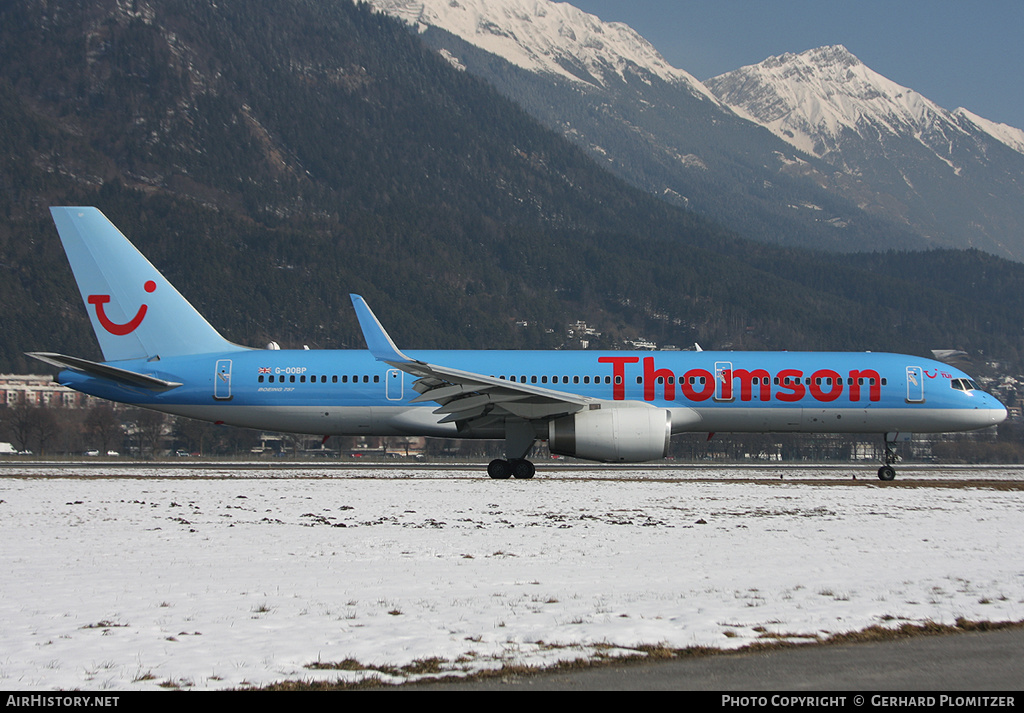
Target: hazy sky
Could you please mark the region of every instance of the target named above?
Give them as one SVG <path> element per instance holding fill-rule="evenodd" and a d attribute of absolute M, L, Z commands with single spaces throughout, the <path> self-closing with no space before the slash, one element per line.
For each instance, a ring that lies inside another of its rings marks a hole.
<path fill-rule="evenodd" d="M 1024 129 L 1024 2 L 1017 0 L 848 0 L 844 2 L 809 0 L 569 0 L 572 4 L 607 21 L 624 21 L 651 42 L 672 65 L 685 70 L 702 80 L 786 52 L 799 52 L 824 45 L 843 44 L 873 70 L 951 110 L 961 106 L 987 119 Z"/>

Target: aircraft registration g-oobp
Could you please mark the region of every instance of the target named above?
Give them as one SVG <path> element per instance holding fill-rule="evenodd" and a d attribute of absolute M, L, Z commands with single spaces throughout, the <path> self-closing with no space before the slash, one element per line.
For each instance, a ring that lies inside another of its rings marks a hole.
<path fill-rule="evenodd" d="M 665 458 L 673 434 L 701 432 L 784 432 L 875 433 L 885 437 L 885 458 L 877 477 L 889 481 L 895 476 L 893 443 L 909 432 L 946 432 L 979 429 L 1003 422 L 1007 413 L 1002 404 L 961 371 L 930 359 L 887 353 L 540 351 L 400 351 L 361 296 L 351 296 L 368 350 L 288 350 L 247 348 L 225 340 L 96 207 L 55 207 L 50 209 L 104 357 L 103 363 L 44 351 L 29 354 L 61 369 L 56 381 L 86 394 L 185 417 L 257 429 L 322 435 L 417 436 L 504 439 L 506 458 L 492 461 L 486 469 L 491 478 L 531 478 L 536 468 L 527 458 L 536 441 L 546 439 L 551 453 L 600 462 L 636 463 Z"/>

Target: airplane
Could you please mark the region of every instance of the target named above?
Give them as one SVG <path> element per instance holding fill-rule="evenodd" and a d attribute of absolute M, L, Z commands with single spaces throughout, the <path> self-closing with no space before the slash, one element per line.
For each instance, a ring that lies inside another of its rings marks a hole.
<path fill-rule="evenodd" d="M 350 295 L 367 350 L 292 350 L 251 348 L 231 343 L 220 335 L 96 207 L 52 207 L 51 213 L 103 354 L 102 362 L 50 352 L 27 353 L 61 370 L 55 379 L 62 385 L 101 398 L 214 423 L 305 434 L 372 436 L 429 436 L 504 440 L 506 458 L 493 460 L 486 469 L 491 479 L 532 478 L 537 470 L 527 457 L 537 441 L 546 440 L 551 453 L 599 462 L 642 463 L 666 457 L 672 435 L 701 432 L 881 433 L 886 443 L 879 479 L 894 479 L 895 443 L 914 431 L 932 433 L 981 429 L 1004 421 L 1007 409 L 962 371 L 930 359 L 891 353 L 678 351 L 401 351 L 361 296 Z"/>

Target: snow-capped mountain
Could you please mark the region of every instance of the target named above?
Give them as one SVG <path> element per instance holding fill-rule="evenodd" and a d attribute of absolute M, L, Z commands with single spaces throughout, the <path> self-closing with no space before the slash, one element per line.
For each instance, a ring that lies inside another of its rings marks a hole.
<path fill-rule="evenodd" d="M 622 23 L 607 23 L 568 4 L 539 0 L 370 0 L 376 8 L 404 20 L 418 31 L 423 40 L 458 68 L 479 76 L 545 123 L 585 149 L 594 159 L 638 187 L 715 219 L 749 237 L 770 242 L 811 245 L 839 250 L 924 246 L 928 243 L 909 231 L 885 229 L 854 204 L 827 191 L 806 176 L 829 166 L 804 155 L 753 122 L 738 116 L 689 73 L 670 66 L 644 38 Z"/>
<path fill-rule="evenodd" d="M 1024 154 L 1024 131 L 1006 124 L 994 122 L 980 117 L 964 108 L 960 107 L 952 112 L 959 122 L 968 122 L 1020 153 Z"/>
<path fill-rule="evenodd" d="M 922 95 L 871 70 L 841 45 L 770 58 L 701 83 L 683 70 L 674 68 L 642 37 L 623 23 L 607 23 L 566 3 L 543 0 L 369 0 L 376 8 L 405 20 L 454 66 L 480 76 L 541 120 L 587 150 L 597 160 L 636 185 L 713 218 L 751 238 L 840 250 L 971 246 L 1024 261 L 1024 131 L 982 119 L 965 110 L 947 111 Z"/>
<path fill-rule="evenodd" d="M 1024 131 L 982 119 L 964 109 L 946 110 L 925 97 L 873 71 L 840 44 L 777 57 L 706 80 L 706 85 L 736 112 L 760 124 L 794 146 L 829 163 L 834 169 L 828 185 L 877 214 L 905 224 L 942 243 L 976 247 L 1024 261 L 1024 242 L 1020 237 L 1024 216 Z"/>
<path fill-rule="evenodd" d="M 630 27 L 622 23 L 607 23 L 567 3 L 558 3 L 547 0 L 370 0 L 373 6 L 422 30 L 431 27 L 443 29 L 473 45 L 503 58 L 516 66 L 529 71 L 548 74 L 575 82 L 605 87 L 615 78 L 626 81 L 632 76 L 648 74 L 668 82 L 685 86 L 693 93 L 717 104 L 718 100 L 693 75 L 669 65 L 652 45 Z"/>
<path fill-rule="evenodd" d="M 822 158 L 839 151 L 845 138 L 854 135 L 871 142 L 885 141 L 887 137 L 912 137 L 930 149 L 944 162 L 949 162 L 953 144 L 971 133 L 984 132 L 1020 151 L 1024 146 L 1024 132 L 981 119 L 963 109 L 951 113 L 910 88 L 904 87 L 870 69 L 841 44 L 813 49 L 799 54 L 789 53 L 709 79 L 705 83 L 720 99 L 742 115 L 762 125 L 803 151 Z M 966 119 L 972 125 L 965 127 L 960 119 Z"/>

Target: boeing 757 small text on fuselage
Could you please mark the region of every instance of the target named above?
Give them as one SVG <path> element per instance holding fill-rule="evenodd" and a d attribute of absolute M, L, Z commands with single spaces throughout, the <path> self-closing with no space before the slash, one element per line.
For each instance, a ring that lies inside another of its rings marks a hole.
<path fill-rule="evenodd" d="M 226 341 L 95 207 L 54 207 L 51 212 L 102 351 L 103 363 L 44 351 L 30 355 L 60 368 L 60 384 L 95 396 L 176 415 L 251 428 L 321 435 L 414 436 L 503 439 L 507 458 L 491 461 L 487 471 L 492 478 L 531 478 L 536 470 L 527 457 L 537 440 L 547 440 L 550 452 L 600 462 L 645 462 L 665 457 L 672 434 L 699 432 L 812 432 L 884 434 L 887 448 L 879 478 L 894 478 L 892 444 L 900 433 L 976 430 L 1002 422 L 1007 410 L 963 372 L 939 362 L 907 355 L 876 353 L 774 352 L 400 351 L 361 296 L 351 297 L 368 350 L 256 350 Z"/>

